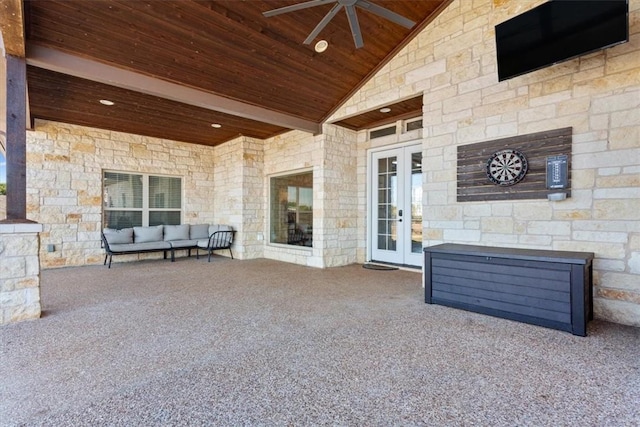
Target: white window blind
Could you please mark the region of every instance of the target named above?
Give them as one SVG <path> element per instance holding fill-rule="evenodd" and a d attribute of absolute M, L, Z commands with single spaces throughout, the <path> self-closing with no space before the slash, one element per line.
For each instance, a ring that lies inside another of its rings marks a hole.
<path fill-rule="evenodd" d="M 182 179 L 178 177 L 173 177 L 105 171 L 103 175 L 103 224 L 105 228 L 113 228 L 118 229 L 136 226 L 144 226 L 164 224 L 180 224 L 182 217 Z"/>

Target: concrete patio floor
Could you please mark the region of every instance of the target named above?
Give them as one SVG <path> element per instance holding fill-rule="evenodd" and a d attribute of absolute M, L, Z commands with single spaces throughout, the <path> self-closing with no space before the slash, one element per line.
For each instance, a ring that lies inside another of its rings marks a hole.
<path fill-rule="evenodd" d="M 369 426 L 636 426 L 640 425 L 640 329 L 598 321 L 590 322 L 587 337 L 424 303 L 420 274 L 408 271 L 373 271 L 358 265 L 321 270 L 267 260 L 242 261 L 216 257 L 210 263 L 196 257 L 114 264 L 110 270 L 103 265 L 42 271 L 43 319 L 0 327 L 0 425 L 53 426 L 322 425 Z"/>

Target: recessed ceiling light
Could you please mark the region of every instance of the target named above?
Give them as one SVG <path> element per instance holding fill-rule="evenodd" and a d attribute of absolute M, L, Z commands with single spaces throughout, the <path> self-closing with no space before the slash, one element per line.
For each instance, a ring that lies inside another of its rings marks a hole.
<path fill-rule="evenodd" d="M 392 109 L 388 107 L 385 107 L 378 110 L 382 113 L 389 113 L 391 110 Z"/>
<path fill-rule="evenodd" d="M 211 124 L 211 128 L 212 127 L 217 129 L 222 127 L 222 125 L 218 123 L 215 123 Z"/>
<path fill-rule="evenodd" d="M 329 45 L 329 43 L 325 40 L 321 40 L 316 43 L 314 48 L 317 53 L 322 53 L 326 51 Z"/>
<path fill-rule="evenodd" d="M 112 101 L 106 99 L 103 99 L 99 100 L 100 103 L 107 106 L 113 106 L 115 103 Z"/>

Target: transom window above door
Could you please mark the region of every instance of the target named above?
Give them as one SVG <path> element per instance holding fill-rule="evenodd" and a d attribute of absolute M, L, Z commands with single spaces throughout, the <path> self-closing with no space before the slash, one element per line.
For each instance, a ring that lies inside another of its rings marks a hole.
<path fill-rule="evenodd" d="M 103 227 L 107 228 L 120 229 L 136 226 L 173 225 L 181 224 L 183 207 L 182 188 L 182 178 L 178 177 L 162 176 L 121 172 L 103 171 Z"/>

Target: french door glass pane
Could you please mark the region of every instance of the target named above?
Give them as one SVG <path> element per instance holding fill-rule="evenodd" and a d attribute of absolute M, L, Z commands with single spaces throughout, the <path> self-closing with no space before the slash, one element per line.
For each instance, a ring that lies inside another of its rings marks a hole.
<path fill-rule="evenodd" d="M 397 247 L 397 240 L 395 234 L 392 236 L 388 236 L 387 239 L 387 250 L 391 251 L 395 251 Z"/>
<path fill-rule="evenodd" d="M 397 156 L 378 159 L 378 186 L 377 190 L 378 196 L 377 206 L 378 212 L 378 231 L 377 248 L 384 250 L 396 250 L 397 228 L 395 222 L 397 215 Z"/>
<path fill-rule="evenodd" d="M 387 164 L 388 166 L 387 158 L 382 158 L 378 160 L 378 172 L 382 177 L 388 170 Z"/>
<path fill-rule="evenodd" d="M 411 251 L 414 253 L 418 253 L 422 252 L 422 183 L 422 153 L 412 153 L 411 190 Z"/>

